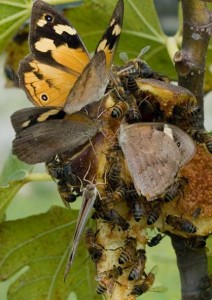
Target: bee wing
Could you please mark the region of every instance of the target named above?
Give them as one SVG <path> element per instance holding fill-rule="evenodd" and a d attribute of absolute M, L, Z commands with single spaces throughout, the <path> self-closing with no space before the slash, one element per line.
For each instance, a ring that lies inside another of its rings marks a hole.
<path fill-rule="evenodd" d="M 151 273 L 155 275 L 158 273 L 158 269 L 159 269 L 158 265 L 155 265 L 150 271 L 149 273 Z"/>
<path fill-rule="evenodd" d="M 182 130 L 173 125 L 158 123 L 138 123 L 130 125 L 124 124 L 120 125 L 119 142 L 122 149 L 137 192 L 139 195 L 142 194 L 149 200 L 153 200 L 163 193 L 173 182 L 181 166 L 190 160 L 195 153 L 195 145 L 191 138 Z M 180 146 L 178 146 L 178 141 L 180 142 Z"/>
<path fill-rule="evenodd" d="M 162 293 L 167 291 L 169 289 L 165 286 L 161 285 L 155 285 L 157 286 L 150 287 L 148 291 L 149 292 L 161 292 Z"/>
<path fill-rule="evenodd" d="M 69 254 L 68 262 L 66 266 L 66 270 L 64 276 L 64 280 L 66 280 L 69 271 L 74 260 L 79 242 L 85 226 L 90 213 L 93 207 L 98 192 L 97 189 L 94 184 L 88 184 L 85 188 L 83 192 L 82 199 L 82 204 L 80 209 L 74 234 L 72 246 L 71 250 Z"/>

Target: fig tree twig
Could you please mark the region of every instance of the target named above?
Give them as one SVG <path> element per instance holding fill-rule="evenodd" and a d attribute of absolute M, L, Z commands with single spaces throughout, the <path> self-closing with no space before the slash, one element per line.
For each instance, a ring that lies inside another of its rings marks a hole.
<path fill-rule="evenodd" d="M 204 129 L 204 122 L 203 99 L 204 94 L 203 87 L 205 68 L 205 62 L 209 40 L 210 40 L 212 24 L 211 16 L 211 12 L 208 10 L 206 2 L 197 0 L 182 0 L 183 20 L 183 34 L 182 49 L 176 53 L 174 59 L 176 69 L 178 73 L 178 79 L 179 85 L 185 87 L 194 93 L 197 99 L 198 104 L 201 109 L 199 120 L 196 126 L 196 129 Z M 185 247 L 183 238 L 171 235 L 172 243 L 176 253 L 181 282 L 182 300 L 199 300 L 203 299 L 208 300 L 212 299 L 211 283 L 209 279 L 207 267 L 207 258 L 205 248 L 196 251 Z"/>

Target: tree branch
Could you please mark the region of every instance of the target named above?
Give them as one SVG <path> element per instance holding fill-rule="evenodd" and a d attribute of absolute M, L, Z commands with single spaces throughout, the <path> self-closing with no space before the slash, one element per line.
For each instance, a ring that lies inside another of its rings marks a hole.
<path fill-rule="evenodd" d="M 179 85 L 188 89 L 194 93 L 197 99 L 197 103 L 200 107 L 201 111 L 198 120 L 196 123 L 196 129 L 204 129 L 204 122 L 203 99 L 204 94 L 203 87 L 205 68 L 205 61 L 209 42 L 211 34 L 211 13 L 207 8 L 207 2 L 196 0 L 182 0 L 183 20 L 183 34 L 182 49 L 176 53 L 174 59 L 175 63 L 175 67 L 178 73 L 178 79 Z M 203 299 L 208 300 L 212 299 L 211 282 L 208 277 L 207 262 L 207 258 L 205 248 L 194 250 L 186 247 L 183 238 L 171 234 L 172 244 L 176 253 L 181 282 L 182 300 L 199 300 Z"/>
<path fill-rule="evenodd" d="M 208 275 L 207 270 L 207 263 L 206 248 L 198 249 L 199 250 L 194 250 L 187 248 L 183 238 L 175 235 L 170 235 L 172 242 L 173 247 L 174 247 L 177 258 L 177 262 L 179 270 L 181 280 L 181 284 L 182 300 L 210 300 L 212 297 L 211 285 L 211 281 Z"/>
<path fill-rule="evenodd" d="M 176 53 L 174 58 L 175 64 L 176 69 L 178 73 L 178 79 L 179 85 L 187 88 L 192 91 L 195 95 L 202 112 L 202 119 L 200 123 L 198 123 L 200 129 L 204 127 L 203 98 L 204 93 L 203 90 L 203 86 L 205 66 L 205 60 L 207 52 L 208 45 L 211 33 L 211 12 L 207 8 L 207 3 L 202 1 L 196 0 L 182 0 L 183 18 L 183 34 L 182 49 Z"/>

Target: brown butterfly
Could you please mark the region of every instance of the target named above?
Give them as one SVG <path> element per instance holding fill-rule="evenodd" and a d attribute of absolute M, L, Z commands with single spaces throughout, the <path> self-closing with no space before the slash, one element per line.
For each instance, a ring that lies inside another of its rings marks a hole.
<path fill-rule="evenodd" d="M 79 36 L 75 28 L 59 13 L 51 6 L 41 0 L 36 0 L 33 5 L 32 11 L 29 41 L 31 52 L 28 56 L 21 61 L 18 73 L 20 80 L 20 85 L 25 91 L 29 99 L 37 106 L 65 106 L 64 110 L 70 114 L 79 110 L 89 103 L 97 101 L 103 96 L 108 80 L 108 74 L 119 39 L 123 18 L 123 8 L 124 10 L 123 0 L 119 0 L 116 6 L 108 27 L 97 46 L 94 56 L 99 52 L 104 52 L 105 56 L 102 55 L 90 63 L 90 56 Z M 91 78 L 88 77 L 92 74 Z"/>
<path fill-rule="evenodd" d="M 87 221 L 90 213 L 93 207 L 95 201 L 98 195 L 98 191 L 95 185 L 91 183 L 87 184 L 83 191 L 82 198 L 82 204 L 79 213 L 75 230 L 74 234 L 73 239 L 72 247 L 70 251 L 65 273 L 64 278 L 65 280 L 71 267 L 73 263 L 76 253 L 78 245 Z"/>
<path fill-rule="evenodd" d="M 174 181 L 174 179 L 180 168 L 188 162 L 192 158 L 195 153 L 195 145 L 191 137 L 178 127 L 169 124 L 157 123 L 137 123 L 135 124 L 124 124 L 120 125 L 119 142 L 123 152 L 137 193 L 144 196 L 149 200 L 154 200 L 163 193 Z"/>
<path fill-rule="evenodd" d="M 14 113 L 11 117 L 12 124 L 16 132 L 16 137 L 13 142 L 13 149 L 12 147 L 13 154 L 17 155 L 19 159 L 27 163 L 32 164 L 49 161 L 57 154 L 67 151 L 72 151 L 87 142 L 100 130 L 101 124 L 101 120 L 92 119 L 87 115 L 81 112 L 70 115 L 66 114 L 60 107 L 32 107 L 30 108 L 22 109 Z"/>

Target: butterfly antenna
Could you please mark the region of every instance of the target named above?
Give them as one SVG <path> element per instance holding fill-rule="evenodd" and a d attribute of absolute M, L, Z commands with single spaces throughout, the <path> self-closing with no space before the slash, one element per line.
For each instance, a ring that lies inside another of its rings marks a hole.
<path fill-rule="evenodd" d="M 97 154 L 91 141 L 91 139 L 89 139 L 89 143 L 91 146 L 95 156 L 97 157 Z"/>
<path fill-rule="evenodd" d="M 86 178 L 91 168 L 91 162 L 89 162 L 89 165 L 87 170 L 85 174 L 84 175 L 83 180 L 91 184 L 93 184 L 93 182 L 87 179 Z M 94 175 L 94 177 L 95 177 L 95 176 Z"/>
<path fill-rule="evenodd" d="M 103 131 L 102 129 L 100 130 L 103 135 L 108 141 L 112 143 L 114 141 L 110 139 L 109 139 Z M 115 138 L 115 135 L 114 136 Z"/>

